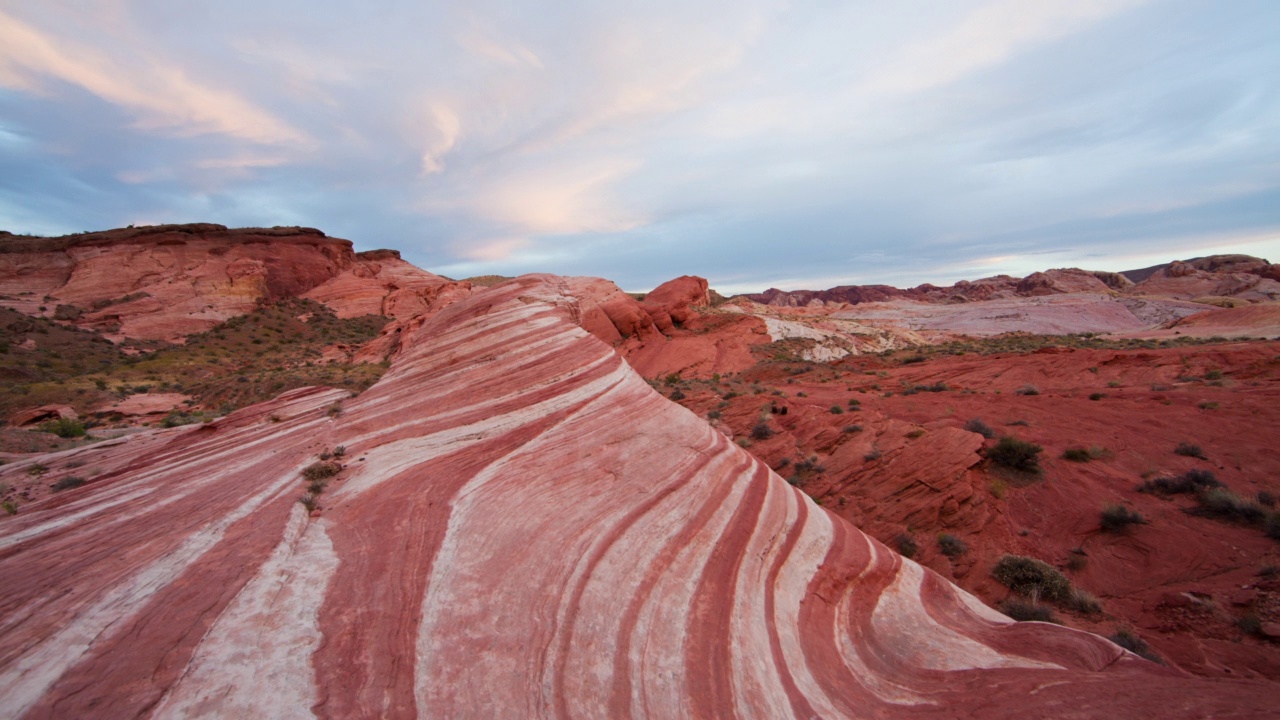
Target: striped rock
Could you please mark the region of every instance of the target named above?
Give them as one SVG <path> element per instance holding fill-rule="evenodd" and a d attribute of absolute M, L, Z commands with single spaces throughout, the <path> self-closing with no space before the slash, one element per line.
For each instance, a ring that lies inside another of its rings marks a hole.
<path fill-rule="evenodd" d="M 593 311 L 579 300 L 580 280 L 531 275 L 467 297 L 437 312 L 414 332 L 380 383 L 336 409 L 342 391 L 306 388 L 200 427 L 158 431 L 41 458 L 51 469 L 77 461 L 91 482 L 52 496 L 0 522 L 0 715 L 7 717 L 658 717 L 1185 717 L 1264 714 L 1275 708 L 1267 684 L 1192 678 L 1147 662 L 1096 636 L 1047 624 L 1013 622 L 820 508 L 692 414 L 658 395 L 609 347 L 574 322 Z M 315 513 L 300 505 L 303 469 L 337 444 L 347 450 Z"/>

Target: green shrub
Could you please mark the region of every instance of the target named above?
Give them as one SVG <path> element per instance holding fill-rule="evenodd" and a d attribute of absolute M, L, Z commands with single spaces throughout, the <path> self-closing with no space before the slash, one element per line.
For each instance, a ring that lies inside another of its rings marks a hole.
<path fill-rule="evenodd" d="M 992 576 L 999 582 L 1017 593 L 1031 597 L 1057 602 L 1068 600 L 1072 588 L 1070 581 L 1060 572 L 1048 564 L 1033 558 L 1014 555 L 1003 555 L 992 571 Z"/>
<path fill-rule="evenodd" d="M 995 446 L 986 450 L 986 457 L 997 465 L 1012 470 L 1038 476 L 1041 472 L 1037 455 L 1043 450 L 1040 446 L 1029 442 L 1023 441 L 1011 436 L 1002 436 Z"/>
<path fill-rule="evenodd" d="M 863 426 L 856 424 L 848 425 L 843 427 L 843 433 L 849 433 L 849 434 L 861 432 L 863 431 Z"/>
<path fill-rule="evenodd" d="M 838 405 L 834 405 L 830 407 L 830 414 L 841 414 L 845 411 Z"/>
<path fill-rule="evenodd" d="M 44 422 L 39 425 L 39 429 L 45 432 L 53 433 L 59 437 L 67 439 L 79 437 L 83 437 L 86 433 L 85 427 L 81 421 L 75 419 L 65 418 L 59 418 L 57 419 Z"/>
<path fill-rule="evenodd" d="M 764 440 L 772 437 L 776 432 L 769 426 L 767 422 L 761 421 L 752 428 L 751 435 L 752 438 L 758 440 Z"/>
<path fill-rule="evenodd" d="M 1039 395 L 1040 391 L 1034 385 L 1028 384 L 1015 390 L 1014 393 L 1017 395 L 1030 396 Z"/>

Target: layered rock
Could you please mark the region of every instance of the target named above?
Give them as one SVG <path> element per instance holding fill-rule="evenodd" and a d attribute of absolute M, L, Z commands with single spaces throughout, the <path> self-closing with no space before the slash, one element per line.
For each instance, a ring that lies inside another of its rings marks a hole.
<path fill-rule="evenodd" d="M 1079 717 L 1261 715 L 1273 709 L 1273 687 L 1264 683 L 1190 678 L 1140 659 L 1095 636 L 1045 624 L 1013 622 L 820 508 L 696 416 L 658 396 L 610 347 L 576 323 L 589 315 L 569 279 L 527 277 L 457 300 L 408 332 L 393 366 L 376 386 L 334 410 L 339 391 L 306 388 L 198 428 L 149 433 L 44 458 L 51 479 L 75 467 L 97 467 L 86 485 L 53 496 L 0 523 L 0 696 L 13 716 L 652 717 L 1021 717 L 1069 712 Z M 304 471 L 322 451 L 340 445 L 342 467 L 310 514 L 298 503 Z M 5 481 L 27 476 L 25 463 L 0 469 Z"/>
<path fill-rule="evenodd" d="M 177 341 L 269 302 L 300 295 L 331 303 L 342 317 L 374 313 L 406 318 L 425 309 L 433 299 L 429 293 L 446 281 L 403 262 L 393 250 L 355 254 L 350 241 L 328 237 L 311 228 L 229 228 L 212 224 L 150 226 L 53 238 L 8 237 L 0 241 L 0 305 L 104 332 L 108 336 Z"/>

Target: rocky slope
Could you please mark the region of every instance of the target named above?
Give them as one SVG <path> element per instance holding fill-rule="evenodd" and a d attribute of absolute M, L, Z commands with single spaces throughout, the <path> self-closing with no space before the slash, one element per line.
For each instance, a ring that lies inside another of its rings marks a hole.
<path fill-rule="evenodd" d="M 1274 709 L 1273 684 L 1191 678 L 1130 655 L 1099 637 L 1046 624 L 1009 622 L 932 572 L 903 559 L 821 508 L 696 416 L 657 395 L 611 348 L 574 323 L 595 313 L 580 281 L 529 276 L 458 300 L 413 329 L 384 379 L 355 399 L 326 389 L 299 390 L 201 427 L 147 433 L 45 457 L 43 483 L 77 473 L 87 480 L 0 522 L 0 693 L 9 716 L 741 717 L 1262 716 Z M 338 446 L 345 451 L 330 470 L 311 471 L 318 508 L 309 514 L 299 502 L 307 469 Z M 28 461 L 0 469 L 6 482 L 30 477 Z"/>
<path fill-rule="evenodd" d="M 422 310 L 430 300 L 422 297 L 446 281 L 403 262 L 393 250 L 355 254 L 350 241 L 326 237 L 321 231 L 308 228 L 232 228 L 211 224 L 149 226 L 52 238 L 0 236 L 0 306 L 49 317 L 114 337 L 176 341 L 270 302 L 302 295 L 330 303 L 344 317 L 366 314 L 406 317 Z"/>

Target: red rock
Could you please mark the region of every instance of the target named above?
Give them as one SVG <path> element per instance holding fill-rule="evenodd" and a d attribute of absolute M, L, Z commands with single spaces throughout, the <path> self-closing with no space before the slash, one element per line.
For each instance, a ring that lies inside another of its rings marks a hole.
<path fill-rule="evenodd" d="M 613 350 L 577 325 L 586 317 L 569 281 L 533 275 L 466 296 L 409 331 L 384 378 L 332 418 L 326 410 L 344 391 L 300 389 L 200 428 L 149 433 L 75 450 L 77 460 L 106 468 L 86 485 L 47 497 L 0 521 L 0 696 L 14 716 L 294 716 L 320 711 L 331 716 L 628 717 L 925 717 L 1132 716 L 1158 709 L 1162 717 L 1261 716 L 1274 710 L 1274 683 L 1189 677 L 1130 655 L 1097 636 L 1046 624 L 1013 624 L 926 568 L 903 559 L 811 501 L 699 418 L 656 394 Z M 346 446 L 346 467 L 320 496 L 321 517 L 313 517 L 296 501 L 304 489 L 300 471 L 337 444 Z M 974 434 L 935 426 L 925 434 L 973 452 Z M 3 480 L 24 472 L 22 467 L 3 466 Z"/>
<path fill-rule="evenodd" d="M 1272 622 L 1263 622 L 1259 629 L 1260 633 L 1264 636 L 1273 639 L 1280 639 L 1280 623 Z"/>
<path fill-rule="evenodd" d="M 81 312 L 71 323 L 120 336 L 150 339 L 177 340 L 253 309 L 259 303 L 297 296 L 333 278 L 356 261 L 349 241 L 325 237 L 320 231 L 306 228 L 251 228 L 231 230 L 219 225 L 202 224 L 144 227 L 53 238 L 12 238 L 0 244 L 0 296 L 0 304 L 35 314 L 38 306 L 66 305 Z M 75 313 L 63 310 L 64 318 Z"/>
<path fill-rule="evenodd" d="M 47 420 L 55 419 L 78 419 L 79 415 L 72 406 L 62 405 L 44 405 L 37 407 L 19 411 L 10 416 L 9 423 L 14 426 L 19 427 L 34 425 Z"/>
<path fill-rule="evenodd" d="M 641 305 L 650 316 L 657 327 L 665 333 L 670 332 L 672 325 L 681 325 L 689 321 L 695 314 L 695 308 L 710 305 L 710 299 L 707 280 L 693 276 L 682 276 L 662 284 L 646 295 Z"/>

